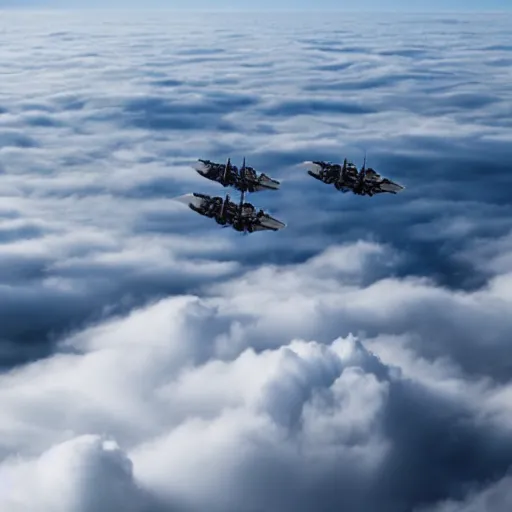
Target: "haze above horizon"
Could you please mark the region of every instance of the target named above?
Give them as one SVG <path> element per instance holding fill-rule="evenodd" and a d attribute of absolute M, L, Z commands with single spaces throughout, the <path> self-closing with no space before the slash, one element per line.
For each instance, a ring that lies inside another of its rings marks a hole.
<path fill-rule="evenodd" d="M 501 11 L 511 11 L 512 3 L 508 0 L 488 0 L 484 3 L 480 0 L 432 0 L 428 2 L 424 0 L 349 0 L 341 3 L 336 0 L 318 0 L 314 2 L 310 0 L 262 0 L 257 4 L 246 2 L 242 7 L 241 3 L 234 0 L 123 0 L 0 0 L 0 8 L 9 8 L 24 9 L 29 8 L 56 9 L 149 9 L 184 10 L 191 11 L 195 10 L 268 11 L 284 10 L 293 11 L 324 11 L 391 12 L 427 12 L 431 13 Z"/>

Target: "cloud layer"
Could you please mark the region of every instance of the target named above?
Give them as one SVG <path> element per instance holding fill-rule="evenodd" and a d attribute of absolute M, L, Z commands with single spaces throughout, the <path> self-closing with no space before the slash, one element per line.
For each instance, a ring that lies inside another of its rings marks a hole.
<path fill-rule="evenodd" d="M 2 87 L 0 98 L 0 365 L 0 509 L 7 512 L 172 511 L 266 512 L 281 511 L 508 512 L 511 506 L 512 424 L 510 366 L 512 263 L 510 187 L 511 51 L 507 17 L 333 17 L 290 15 L 217 16 L 144 14 L 40 14 L 7 13 L 3 16 Z M 198 157 L 240 160 L 245 155 L 250 164 L 283 181 L 283 191 L 252 196 L 251 200 L 289 223 L 283 232 L 242 237 L 216 226 L 168 199 L 192 190 L 221 195 L 225 191 L 195 174 L 188 166 Z M 408 187 L 402 195 L 368 198 L 342 195 L 308 177 L 294 165 L 306 159 L 361 160 L 366 149 L 372 167 Z"/>
<path fill-rule="evenodd" d="M 1 467 L 2 481 L 8 482 L 2 510 L 35 510 L 36 503 L 59 510 L 146 510 L 145 506 L 168 510 L 317 510 L 415 510 L 425 504 L 466 499 L 467 489 L 492 481 L 475 500 L 507 490 L 506 472 L 512 459 L 511 381 L 499 381 L 500 362 L 506 361 L 511 320 L 495 310 L 496 304 L 509 311 L 512 303 L 506 276 L 500 277 L 485 291 L 463 293 L 440 289 L 424 280 L 383 279 L 366 286 L 361 283 L 383 248 L 365 244 L 332 248 L 308 262 L 287 268 L 266 266 L 210 289 L 203 298 L 188 296 L 168 298 L 124 317 L 101 323 L 64 340 L 57 354 L 2 376 L 0 388 L 2 447 L 6 459 Z M 511 501 L 505 495 L 504 504 L 491 510 L 505 512 Z M 335 338 L 334 332 L 362 331 Z M 457 320 L 473 317 L 473 327 Z M 27 481 L 35 489 L 27 494 Z M 358 264 L 347 264 L 351 256 Z"/>

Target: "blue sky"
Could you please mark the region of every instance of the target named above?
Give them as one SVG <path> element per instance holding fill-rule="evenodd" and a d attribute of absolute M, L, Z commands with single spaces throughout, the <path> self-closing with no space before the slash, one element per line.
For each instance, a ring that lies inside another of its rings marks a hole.
<path fill-rule="evenodd" d="M 387 0 L 347 0 L 343 1 L 333 0 L 262 0 L 254 2 L 231 0 L 0 0 L 0 7 L 45 7 L 82 8 L 149 8 L 181 9 L 234 10 L 261 10 L 276 9 L 325 10 L 376 11 L 418 11 L 422 12 L 433 11 L 482 11 L 511 10 L 512 2 L 508 0 Z"/>

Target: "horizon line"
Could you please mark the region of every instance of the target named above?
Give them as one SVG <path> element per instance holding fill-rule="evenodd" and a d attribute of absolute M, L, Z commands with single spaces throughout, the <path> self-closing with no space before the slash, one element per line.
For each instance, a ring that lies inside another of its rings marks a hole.
<path fill-rule="evenodd" d="M 277 12 L 288 13 L 334 13 L 389 14 L 497 14 L 512 14 L 512 9 L 498 10 L 483 10 L 479 9 L 459 10 L 422 10 L 389 10 L 361 9 L 340 9 L 282 8 L 254 9 L 240 9 L 226 8 L 222 9 L 200 8 L 172 8 L 155 6 L 151 7 L 106 7 L 94 6 L 90 7 L 84 6 L 78 7 L 56 6 L 22 6 L 7 5 L 5 6 L 0 6 L 0 11 L 4 10 L 17 11 L 89 11 L 141 11 L 188 12 L 192 13 L 201 12 L 212 14 L 233 13 L 273 13 Z"/>

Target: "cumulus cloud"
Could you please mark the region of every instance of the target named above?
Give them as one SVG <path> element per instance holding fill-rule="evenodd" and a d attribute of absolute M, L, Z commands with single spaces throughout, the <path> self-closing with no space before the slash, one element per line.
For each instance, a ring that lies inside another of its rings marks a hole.
<path fill-rule="evenodd" d="M 509 25 L 505 17 L 365 17 L 253 15 L 250 23 L 241 15 L 161 15 L 52 13 L 33 15 L 5 13 L 0 123 L 0 417 L 0 509 L 7 512 L 132 510 L 138 512 L 331 510 L 401 512 L 508 511 L 512 451 L 511 368 L 509 358 L 511 294 L 510 149 Z M 284 181 L 281 193 L 253 195 L 252 200 L 288 223 L 287 230 L 244 237 L 219 228 L 168 199 L 192 190 L 221 195 L 224 191 L 187 168 L 199 156 L 223 161 L 230 154 Z M 361 160 L 365 149 L 373 167 L 408 187 L 402 195 L 368 198 L 342 195 L 312 180 L 294 165 L 306 159 Z M 425 41 L 417 40 L 421 22 Z"/>
<path fill-rule="evenodd" d="M 6 461 L 0 468 L 0 480 L 2 484 L 2 493 L 0 499 L 7 510 L 20 511 L 41 509 L 59 511 L 71 510 L 84 511 L 108 511 L 116 509 L 131 511 L 145 510 L 149 503 L 144 500 L 144 494 L 133 480 L 132 463 L 113 441 L 105 440 L 98 436 L 89 435 L 75 438 L 52 447 L 36 459 Z M 32 483 L 29 493 L 26 487 L 27 481 Z"/>
<path fill-rule="evenodd" d="M 490 325 L 489 319 L 475 319 L 471 330 L 458 321 L 475 315 L 475 301 L 484 315 L 490 315 L 498 299 L 509 310 L 512 298 L 498 289 L 465 293 L 437 289 L 432 282 L 384 278 L 365 286 L 364 277 L 369 268 L 389 264 L 384 247 L 362 244 L 331 249 L 302 264 L 282 268 L 265 266 L 205 291 L 205 295 L 168 298 L 124 316 L 103 322 L 62 340 L 58 353 L 3 375 L 0 379 L 1 430 L 2 471 L 13 484 L 4 496 L 3 509 L 11 511 L 21 500 L 17 485 L 30 473 L 35 497 L 48 488 L 46 470 L 54 476 L 74 461 L 88 472 L 85 477 L 76 471 L 68 472 L 56 509 L 96 510 L 121 504 L 133 492 L 132 510 L 143 510 L 152 503 L 164 510 L 308 510 L 332 510 L 344 506 L 346 510 L 404 510 L 474 499 L 466 493 L 483 482 L 496 481 L 497 490 L 512 461 L 512 415 L 510 382 L 497 379 L 508 343 L 509 325 L 486 351 L 496 356 L 493 365 L 486 365 L 481 344 L 486 332 L 473 332 L 480 326 Z M 100 478 L 108 492 L 100 493 L 92 483 Z M 465 361 L 458 340 L 463 339 L 465 352 L 472 355 Z M 102 440 L 98 435 L 108 436 L 122 448 Z M 14 464 L 8 456 L 15 452 L 22 459 Z M 334 332 L 354 331 L 337 338 Z M 477 493 L 474 501 L 488 499 Z"/>

